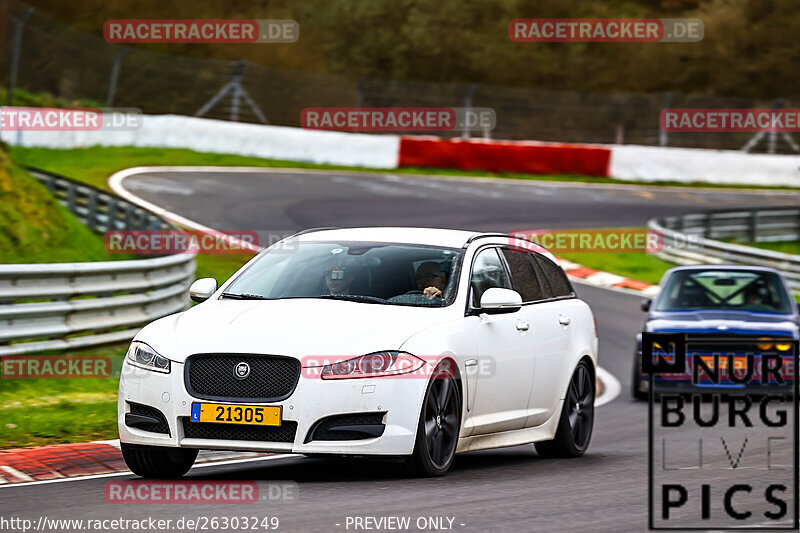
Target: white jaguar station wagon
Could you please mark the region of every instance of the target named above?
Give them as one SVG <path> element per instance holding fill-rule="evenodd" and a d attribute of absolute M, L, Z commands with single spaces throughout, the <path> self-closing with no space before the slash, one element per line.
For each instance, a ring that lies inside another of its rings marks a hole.
<path fill-rule="evenodd" d="M 190 289 L 191 299 L 202 304 L 149 324 L 135 337 L 125 358 L 119 387 L 118 424 L 123 455 L 132 472 L 143 477 L 180 477 L 190 469 L 200 449 L 217 449 L 383 457 L 409 475 L 436 476 L 446 473 L 458 452 L 534 443 L 539 456 L 578 457 L 588 448 L 593 428 L 597 337 L 592 311 L 576 294 L 553 256 L 538 245 L 506 235 L 417 228 L 309 229 L 270 246 L 219 287 L 214 279 L 198 279 Z"/>

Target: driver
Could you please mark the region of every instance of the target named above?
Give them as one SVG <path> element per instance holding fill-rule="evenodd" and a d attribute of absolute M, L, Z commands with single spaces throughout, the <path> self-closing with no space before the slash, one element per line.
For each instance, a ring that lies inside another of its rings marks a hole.
<path fill-rule="evenodd" d="M 430 300 L 436 297 L 441 298 L 446 284 L 446 276 L 442 271 L 439 263 L 431 261 L 420 264 L 416 274 L 418 290 L 422 291 L 422 295 L 426 298 Z"/>
<path fill-rule="evenodd" d="M 765 302 L 760 290 L 757 288 L 749 288 L 745 294 L 745 303 L 748 309 L 754 311 L 773 311 L 775 307 Z"/>
<path fill-rule="evenodd" d="M 441 269 L 440 264 L 433 261 L 429 261 L 421 264 L 417 269 L 416 275 L 417 289 L 401 295 L 395 296 L 389 299 L 390 302 L 408 304 L 424 304 L 429 305 L 441 304 L 443 296 L 443 292 L 446 285 L 447 277 Z"/>

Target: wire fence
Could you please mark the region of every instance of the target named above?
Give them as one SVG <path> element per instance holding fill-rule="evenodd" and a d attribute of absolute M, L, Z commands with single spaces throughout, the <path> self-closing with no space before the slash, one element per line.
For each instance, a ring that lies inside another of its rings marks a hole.
<path fill-rule="evenodd" d="M 544 90 L 473 83 L 443 83 L 376 80 L 272 68 L 252 63 L 203 59 L 156 53 L 106 42 L 102 39 L 75 30 L 15 0 L 0 0 L 0 83 L 35 93 L 45 93 L 70 101 L 91 101 L 110 107 L 136 107 L 149 114 L 201 115 L 213 118 L 299 127 L 302 109 L 310 107 L 381 107 L 385 106 L 434 107 L 489 107 L 496 111 L 497 126 L 482 136 L 498 139 L 653 145 L 741 150 L 755 135 L 751 133 L 664 133 L 659 128 L 659 112 L 664 108 L 748 108 L 773 106 L 775 101 L 672 93 L 604 93 Z M 781 137 L 765 135 L 750 151 L 792 153 L 793 147 Z M 789 100 L 782 105 L 794 108 Z M 461 136 L 459 132 L 443 136 Z"/>

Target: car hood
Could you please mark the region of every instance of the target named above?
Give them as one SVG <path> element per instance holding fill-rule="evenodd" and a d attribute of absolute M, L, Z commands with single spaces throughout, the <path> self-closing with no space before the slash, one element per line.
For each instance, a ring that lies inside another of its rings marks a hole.
<path fill-rule="evenodd" d="M 734 310 L 695 310 L 692 311 L 653 312 L 647 324 L 647 331 L 654 332 L 720 333 L 725 333 L 751 335 L 784 335 L 798 338 L 798 325 L 796 317 L 792 315 L 762 313 Z"/>
<path fill-rule="evenodd" d="M 162 355 L 174 361 L 183 362 L 190 355 L 198 353 L 249 353 L 287 355 L 299 358 L 306 356 L 356 356 L 382 350 L 396 350 L 411 336 L 424 329 L 454 319 L 453 310 L 449 308 L 429 308 L 311 299 L 292 299 L 269 301 L 224 299 L 207 301 L 184 312 L 165 317 L 150 324 L 140 331 L 135 340 L 145 342 Z"/>

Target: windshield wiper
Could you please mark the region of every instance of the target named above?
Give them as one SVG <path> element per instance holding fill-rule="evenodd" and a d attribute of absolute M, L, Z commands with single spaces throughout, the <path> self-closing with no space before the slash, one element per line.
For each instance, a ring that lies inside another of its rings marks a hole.
<path fill-rule="evenodd" d="M 347 295 L 343 294 L 339 295 L 335 294 L 330 294 L 326 295 L 320 295 L 319 298 L 322 299 L 332 299 L 339 300 L 360 302 L 365 303 L 388 303 L 388 301 L 382 298 L 362 295 Z"/>
<path fill-rule="evenodd" d="M 272 298 L 265 297 L 260 295 L 246 293 L 242 294 L 230 293 L 225 292 L 220 295 L 225 298 L 241 300 L 271 300 Z"/>

